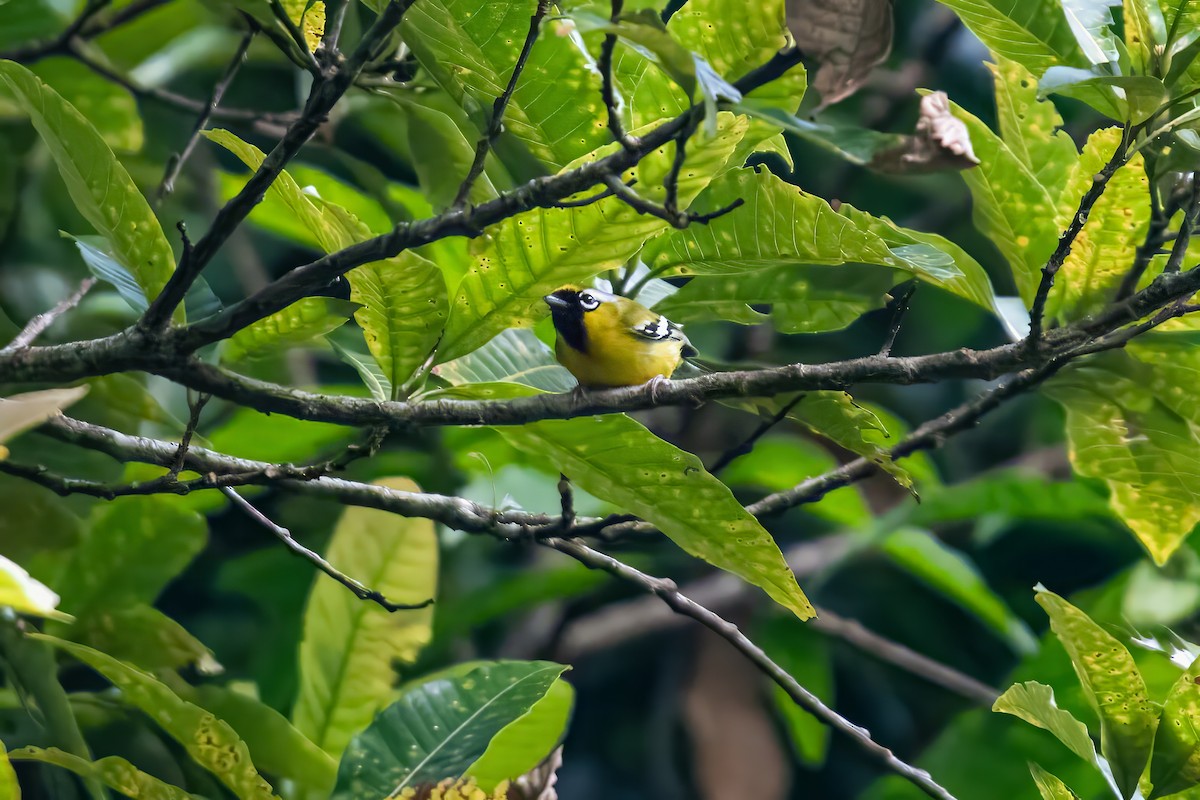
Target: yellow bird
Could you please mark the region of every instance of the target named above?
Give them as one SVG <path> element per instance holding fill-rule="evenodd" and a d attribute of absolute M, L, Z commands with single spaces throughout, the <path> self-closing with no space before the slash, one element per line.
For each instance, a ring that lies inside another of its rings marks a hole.
<path fill-rule="evenodd" d="M 630 299 L 595 289 L 567 285 L 542 298 L 549 305 L 557 337 L 555 351 L 556 359 L 573 374 L 581 387 L 590 388 L 629 386 L 661 381 L 670 377 L 685 356 L 698 354 L 680 328 L 665 317 Z"/>

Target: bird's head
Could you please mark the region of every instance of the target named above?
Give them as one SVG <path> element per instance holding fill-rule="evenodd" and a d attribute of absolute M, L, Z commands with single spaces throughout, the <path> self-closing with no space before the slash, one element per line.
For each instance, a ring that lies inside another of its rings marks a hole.
<path fill-rule="evenodd" d="M 615 295 L 593 288 L 585 288 L 573 285 L 566 285 L 545 296 L 544 300 L 550 308 L 552 320 L 557 332 L 569 345 L 582 352 L 587 351 L 587 332 L 583 316 L 608 304 L 614 304 L 617 299 Z"/>

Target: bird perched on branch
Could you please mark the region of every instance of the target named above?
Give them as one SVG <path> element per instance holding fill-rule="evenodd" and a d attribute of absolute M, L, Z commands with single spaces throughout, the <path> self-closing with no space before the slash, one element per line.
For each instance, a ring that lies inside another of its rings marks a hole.
<path fill-rule="evenodd" d="M 698 354 L 680 328 L 665 317 L 630 299 L 595 289 L 567 285 L 544 297 L 549 306 L 557 337 L 555 352 L 557 360 L 573 374 L 582 388 L 631 386 L 652 382 L 656 384 L 669 378 L 684 358 Z"/>

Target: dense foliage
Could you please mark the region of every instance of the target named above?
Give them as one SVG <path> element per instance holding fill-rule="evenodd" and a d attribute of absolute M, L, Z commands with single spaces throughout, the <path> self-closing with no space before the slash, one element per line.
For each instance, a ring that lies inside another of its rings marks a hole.
<path fill-rule="evenodd" d="M 870 797 L 1200 797 L 1200 667 L 1189 629 L 1200 607 L 1200 431 L 1196 224 L 1200 214 L 1200 7 L 1190 0 L 970 0 L 861 2 L 430 0 L 0 0 L 0 403 L 0 798 L 329 798 Z M 682 322 L 706 359 L 664 385 L 581 391 L 554 358 L 543 296 L 562 285 L 595 283 Z"/>

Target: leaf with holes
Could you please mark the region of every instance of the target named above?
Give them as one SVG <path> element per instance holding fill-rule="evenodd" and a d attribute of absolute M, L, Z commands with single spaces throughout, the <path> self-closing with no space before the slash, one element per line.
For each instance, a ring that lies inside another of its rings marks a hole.
<path fill-rule="evenodd" d="M 55 748 L 44 748 L 30 746 L 11 751 L 9 758 L 16 761 L 31 761 L 56 766 L 67 770 L 85 779 L 96 781 L 134 800 L 198 800 L 195 796 L 178 787 L 169 784 L 147 773 L 140 771 L 124 758 L 113 756 L 91 761 Z M 8 798 L 20 796 L 4 792 L 4 787 L 0 784 L 0 797 Z M 8 772 L 13 772 L 9 765 Z"/>
<path fill-rule="evenodd" d="M 319 574 L 304 612 L 304 633 L 299 656 L 300 692 L 291 718 L 297 729 L 329 754 L 338 758 L 353 735 L 364 728 L 391 697 L 395 676 L 393 662 L 412 663 L 430 638 L 432 607 L 391 612 L 373 603 L 360 599 L 339 584 Z M 334 566 L 396 603 L 419 603 L 436 595 L 438 555 L 433 522 L 425 519 L 406 519 L 378 509 L 347 507 L 337 523 L 326 556 Z M 420 489 L 407 478 L 392 478 L 376 482 L 390 489 L 415 492 Z"/>
<path fill-rule="evenodd" d="M 488 229 L 470 245 L 473 264 L 457 290 L 437 360 L 448 361 L 477 349 L 506 327 L 529 327 L 546 312 L 542 297 L 565 283 L 583 283 L 605 270 L 622 266 L 649 239 L 669 227 L 666 221 L 639 213 L 615 196 L 578 208 L 537 209 L 517 215 Z M 746 130 L 747 119 L 721 112 L 716 137 L 707 137 L 701 132 L 689 143 L 685 164 L 679 180 L 679 203 L 685 208 L 724 166 Z M 645 157 L 633 171 L 637 179 L 637 190 L 649 199 L 660 203 L 664 196 L 663 182 L 672 167 L 673 143 Z M 586 160 L 609 154 L 617 145 L 609 145 Z"/>
<path fill-rule="evenodd" d="M 461 665 L 435 679 L 406 687 L 397 700 L 381 712 L 347 747 L 340 766 L 333 800 L 355 800 L 366 797 L 395 797 L 403 791 L 463 775 L 487 751 L 490 741 L 506 727 L 527 714 L 568 667 L 550 662 L 500 661 Z"/>
<path fill-rule="evenodd" d="M 1148 697 L 1145 683 L 1128 650 L 1082 611 L 1039 585 L 1035 598 L 1050 617 L 1051 628 L 1066 650 L 1090 704 L 1099 715 L 1101 728 L 1101 752 L 1111 767 L 1115 783 L 1124 798 L 1130 798 L 1137 789 L 1138 782 L 1149 758 L 1160 711 Z"/>
<path fill-rule="evenodd" d="M 1197 786 L 1200 782 L 1200 683 L 1200 659 L 1196 659 L 1174 683 L 1164 703 L 1151 761 L 1150 774 L 1153 790 L 1149 795 L 1149 800 L 1153 800 Z"/>
<path fill-rule="evenodd" d="M 1026 166 L 1038 183 L 1046 187 L 1063 187 L 1067 174 L 1078 160 L 1078 151 L 1070 135 L 1062 128 L 1064 123 L 1053 103 L 1039 98 L 1037 78 L 1018 62 L 999 57 L 994 64 L 987 64 L 993 78 L 1000 138 L 1016 158 Z"/>
<path fill-rule="evenodd" d="M 114 684 L 120 691 L 123 700 L 140 709 L 185 749 L 195 761 L 214 775 L 240 800 L 277 800 L 269 784 L 256 772 L 246 745 L 227 724 L 203 709 L 182 699 L 167 686 L 152 676 L 91 648 L 39 634 L 32 634 L 33 638 L 49 643 L 90 666 Z"/>

